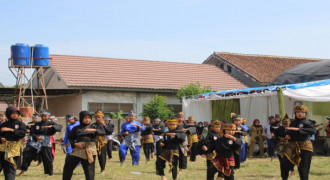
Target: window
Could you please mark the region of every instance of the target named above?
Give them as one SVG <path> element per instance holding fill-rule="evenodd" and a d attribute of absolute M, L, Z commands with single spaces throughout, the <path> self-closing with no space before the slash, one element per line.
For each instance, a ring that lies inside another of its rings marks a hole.
<path fill-rule="evenodd" d="M 179 105 L 175 104 L 177 105 L 168 105 L 168 106 L 173 108 L 173 111 L 175 114 L 181 112 L 182 110 L 182 105 Z"/>
<path fill-rule="evenodd" d="M 231 71 L 231 66 L 227 66 L 227 72 L 231 73 L 232 69 Z"/>
<path fill-rule="evenodd" d="M 102 110 L 105 114 L 106 116 L 110 116 L 111 118 L 110 114 L 111 112 L 116 113 L 118 113 L 121 109 L 123 113 L 123 115 L 127 115 L 133 108 L 133 104 L 121 103 L 92 103 L 90 102 L 88 106 L 89 112 L 93 113 L 98 110 Z"/>

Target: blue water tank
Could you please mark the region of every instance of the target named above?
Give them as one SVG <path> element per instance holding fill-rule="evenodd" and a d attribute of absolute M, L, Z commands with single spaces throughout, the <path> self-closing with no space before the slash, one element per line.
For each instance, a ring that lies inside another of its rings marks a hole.
<path fill-rule="evenodd" d="M 13 60 L 13 65 L 16 66 L 30 66 L 30 59 L 31 55 L 30 47 L 28 45 L 20 43 L 18 43 L 16 44 L 11 46 L 11 57 Z"/>
<path fill-rule="evenodd" d="M 40 44 L 36 44 L 33 48 L 33 66 L 50 66 L 49 57 L 49 48 L 46 46 Z"/>

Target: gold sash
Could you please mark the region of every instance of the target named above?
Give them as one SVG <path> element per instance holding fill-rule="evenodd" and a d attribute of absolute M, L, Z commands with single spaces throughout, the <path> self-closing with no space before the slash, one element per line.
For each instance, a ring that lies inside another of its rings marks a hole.
<path fill-rule="evenodd" d="M 95 141 L 98 154 L 99 155 L 101 155 L 101 151 L 102 147 L 104 147 L 107 143 L 107 141 L 106 136 L 96 136 Z"/>
<path fill-rule="evenodd" d="M 191 148 L 193 143 L 197 143 L 198 141 L 198 139 L 197 134 L 189 134 L 188 137 L 188 141 L 190 149 Z"/>
<path fill-rule="evenodd" d="M 313 147 L 312 142 L 308 139 L 309 140 L 301 141 L 295 141 L 289 142 L 288 146 L 290 146 L 285 150 L 284 154 L 292 164 L 297 165 L 298 168 L 301 160 L 300 153 L 301 155 L 301 150 L 304 150 L 313 152 Z"/>
<path fill-rule="evenodd" d="M 0 150 L 1 152 L 5 152 L 5 160 L 13 164 L 14 168 L 17 168 L 16 163 L 15 163 L 13 158 L 19 156 L 20 156 L 20 150 L 22 146 L 22 140 L 18 140 L 20 141 L 7 141 L 4 143 L 0 144 Z"/>
<path fill-rule="evenodd" d="M 173 167 L 173 156 L 175 156 L 179 157 L 179 151 L 177 150 L 172 150 L 164 149 L 163 151 L 158 157 L 165 161 L 169 163 L 170 167 L 171 170 Z"/>
<path fill-rule="evenodd" d="M 154 143 L 153 135 L 151 134 L 147 135 L 143 135 L 141 139 L 141 147 L 143 147 L 143 144 L 146 143 Z"/>
<path fill-rule="evenodd" d="M 82 149 L 78 148 L 74 148 L 71 154 L 70 155 L 78 157 L 84 159 L 88 160 L 89 163 L 92 163 L 94 160 L 93 156 L 97 154 L 96 149 L 96 147 L 95 142 L 80 142 L 78 143 L 84 146 L 84 148 Z"/>

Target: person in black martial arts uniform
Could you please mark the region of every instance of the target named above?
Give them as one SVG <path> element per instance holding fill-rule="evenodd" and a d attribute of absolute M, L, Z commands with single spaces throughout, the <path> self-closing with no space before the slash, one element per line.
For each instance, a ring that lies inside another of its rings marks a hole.
<path fill-rule="evenodd" d="M 186 169 L 187 169 L 187 160 L 188 146 L 187 148 L 188 143 L 187 136 L 185 138 L 186 140 L 180 144 L 179 155 L 179 173 L 180 173 L 184 172 L 181 170 Z M 185 133 L 189 130 L 187 128 L 186 130 L 186 125 L 184 120 L 184 114 L 183 112 L 179 112 L 178 114 L 177 112 L 176 118 L 178 121 L 177 129 Z"/>
<path fill-rule="evenodd" d="M 69 141 L 73 149 L 71 153 L 68 157 L 65 163 L 63 170 L 63 174 L 62 179 L 65 180 L 71 180 L 73 172 L 77 165 L 81 162 L 85 175 L 86 180 L 94 180 L 95 174 L 95 161 L 97 152 L 96 148 L 95 137 L 98 135 L 103 137 L 106 133 L 103 127 L 95 124 L 91 124 L 92 116 L 89 112 L 85 111 L 79 112 L 79 117 L 80 125 L 74 127 L 71 132 L 69 136 Z"/>
<path fill-rule="evenodd" d="M 157 158 L 156 163 L 156 174 L 160 176 L 162 180 L 166 180 L 166 179 L 164 171 L 166 164 L 164 163 L 168 162 L 170 166 L 170 169 L 172 173 L 172 176 L 173 180 L 177 180 L 177 167 L 179 155 L 179 147 L 182 142 L 185 141 L 186 136 L 183 132 L 176 129 L 179 122 L 175 119 L 170 119 L 166 121 L 169 131 L 165 133 L 160 143 L 161 146 L 163 147 L 162 152 Z"/>
<path fill-rule="evenodd" d="M 114 124 L 111 124 L 111 119 L 109 117 L 105 117 L 105 122 L 106 126 L 112 126 L 110 127 L 111 129 L 111 131 L 110 132 L 106 132 L 107 144 L 107 151 L 108 159 L 112 159 L 112 153 L 113 139 L 112 141 L 113 135 L 112 135 L 114 128 Z"/>
<path fill-rule="evenodd" d="M 308 180 L 310 168 L 311 161 L 312 159 L 313 147 L 312 143 L 310 139 L 310 135 L 317 133 L 316 132 L 315 128 L 311 122 L 306 119 L 306 115 L 308 111 L 308 107 L 304 105 L 299 106 L 295 106 L 295 116 L 294 120 L 290 123 L 290 127 L 285 128 L 288 130 L 285 139 L 289 140 L 289 146 L 284 153 L 282 173 L 282 179 L 287 179 L 289 172 L 291 169 L 292 165 L 296 165 L 298 167 L 299 175 L 301 180 Z"/>
<path fill-rule="evenodd" d="M 150 118 L 148 117 L 144 117 L 144 124 L 145 130 L 141 132 L 141 137 L 142 135 L 141 141 L 141 145 L 143 148 L 147 163 L 149 160 L 150 162 L 150 154 L 152 159 L 154 156 L 154 141 L 152 133 L 153 133 L 153 128 L 151 124 L 150 123 Z"/>
<path fill-rule="evenodd" d="M 96 111 L 94 114 L 94 115 L 96 122 L 92 124 L 92 125 L 96 127 L 96 129 L 100 129 L 103 128 L 106 134 L 98 134 L 95 139 L 96 146 L 98 159 L 101 170 L 101 174 L 105 174 L 104 173 L 106 165 L 107 141 L 106 136 L 107 132 L 108 134 L 112 133 L 113 130 L 111 125 L 107 125 L 104 121 L 104 113 L 101 111 Z"/>
<path fill-rule="evenodd" d="M 6 110 L 6 114 L 8 121 L 5 122 L 0 125 L 0 166 L 3 170 L 4 172 L 5 180 L 14 180 L 16 175 L 16 170 L 20 154 L 20 149 L 22 145 L 22 141 L 21 139 L 25 137 L 26 131 L 26 125 L 22 122 L 18 120 L 19 110 L 14 106 L 9 106 Z"/>
<path fill-rule="evenodd" d="M 154 121 L 153 130 L 154 146 L 155 148 L 154 153 L 156 153 L 156 157 L 161 154 L 162 147 L 159 145 L 161 144 L 159 144 L 165 129 L 164 125 L 162 125 L 160 124 L 161 120 L 158 118 L 157 117 Z"/>
<path fill-rule="evenodd" d="M 21 175 L 27 171 L 29 166 L 31 162 L 37 155 L 38 154 L 41 156 L 44 168 L 44 174 L 48 174 L 50 176 L 54 175 L 53 174 L 53 160 L 54 160 L 51 147 L 52 143 L 51 142 L 51 136 L 55 134 L 56 132 L 60 132 L 62 128 L 62 126 L 52 121 L 49 121 L 50 113 L 46 110 L 42 110 L 40 113 L 41 117 L 41 121 L 35 123 L 35 126 L 32 126 L 30 130 L 30 135 L 35 143 L 30 143 L 30 146 L 27 146 L 24 151 L 23 158 L 23 162 L 21 168 L 22 170 L 19 175 Z"/>

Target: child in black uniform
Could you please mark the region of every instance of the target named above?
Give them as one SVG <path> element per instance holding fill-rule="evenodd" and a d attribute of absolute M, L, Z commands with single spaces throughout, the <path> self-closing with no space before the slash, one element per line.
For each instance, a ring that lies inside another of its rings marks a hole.
<path fill-rule="evenodd" d="M 209 168 L 208 176 L 208 180 L 213 180 L 213 178 L 214 174 L 218 171 L 222 172 L 225 180 L 233 180 L 234 178 L 234 169 L 235 165 L 234 152 L 238 149 L 239 149 L 242 143 L 242 141 L 238 138 L 234 137 L 234 136 L 236 129 L 236 125 L 234 124 L 225 124 L 223 128 L 224 132 L 224 136 L 216 140 L 215 145 L 210 151 L 211 151 L 215 150 L 217 155 L 213 160 L 212 158 L 212 163 Z"/>
<path fill-rule="evenodd" d="M 22 143 L 21 139 L 25 137 L 26 131 L 26 125 L 22 122 L 18 120 L 19 110 L 14 106 L 9 106 L 6 110 L 6 114 L 8 121 L 5 122 L 0 125 L 0 166 L 4 171 L 4 175 L 6 180 L 14 180 L 15 178 L 17 165 L 19 164 L 18 162 L 20 158 L 20 149 L 22 145 Z"/>
<path fill-rule="evenodd" d="M 165 133 L 160 143 L 161 146 L 163 147 L 162 152 L 157 158 L 156 165 L 156 171 L 157 175 L 160 175 L 162 180 L 166 180 L 168 178 L 166 178 L 164 173 L 165 163 L 168 162 L 170 166 L 172 172 L 172 176 L 173 180 L 177 179 L 177 167 L 179 155 L 179 146 L 184 140 L 185 142 L 185 134 L 181 131 L 176 129 L 179 122 L 175 119 L 171 119 L 166 121 L 169 131 Z"/>
<path fill-rule="evenodd" d="M 150 118 L 148 117 L 144 117 L 144 125 L 145 129 L 141 134 L 142 138 L 141 139 L 141 146 L 143 146 L 143 148 L 147 163 L 149 160 L 150 162 L 150 155 L 151 153 L 151 158 L 155 157 L 154 156 L 154 151 L 153 153 L 154 147 L 154 140 L 152 135 L 153 129 L 152 125 L 150 123 Z"/>

